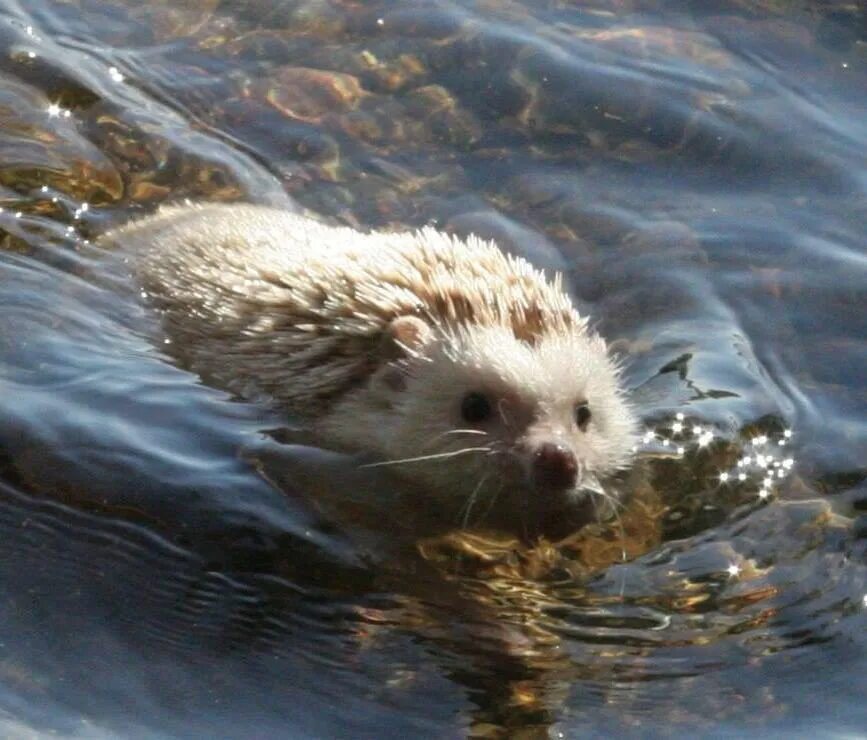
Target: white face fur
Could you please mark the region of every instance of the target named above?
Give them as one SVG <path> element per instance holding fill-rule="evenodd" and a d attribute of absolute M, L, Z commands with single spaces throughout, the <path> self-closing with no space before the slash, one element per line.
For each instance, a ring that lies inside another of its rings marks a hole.
<path fill-rule="evenodd" d="M 329 425 L 334 431 L 347 424 L 397 472 L 435 492 L 434 502 L 451 503 L 465 523 L 477 521 L 483 512 L 516 497 L 551 498 L 560 506 L 600 493 L 606 478 L 628 464 L 636 425 L 619 387 L 617 371 L 601 338 L 581 332 L 546 336 L 533 346 L 518 340 L 507 328 L 471 327 L 454 334 L 437 335 L 416 319 L 410 331 L 399 332 L 400 344 L 408 350 L 399 362 L 376 373 L 367 389 L 333 412 Z"/>

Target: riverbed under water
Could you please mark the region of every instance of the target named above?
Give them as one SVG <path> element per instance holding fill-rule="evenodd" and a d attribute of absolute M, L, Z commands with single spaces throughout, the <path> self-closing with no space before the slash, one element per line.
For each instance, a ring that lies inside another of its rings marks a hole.
<path fill-rule="evenodd" d="M 657 0 L 522 1 L 189 0 L 0 0 L 0 735 L 140 738 L 770 736 L 862 735 L 867 725 L 867 310 L 867 11 L 857 3 Z M 126 219 L 184 199 L 252 201 L 313 212 L 335 223 L 399 230 L 430 224 L 457 234 L 481 233 L 546 269 L 563 271 L 578 303 L 620 351 L 646 428 L 631 501 L 619 517 L 533 549 L 493 532 L 460 531 L 416 540 L 406 509 L 360 511 L 387 487 L 326 452 L 288 444 L 290 420 L 258 404 L 229 397 L 174 365 L 161 340 L 156 317 L 110 256 L 92 248 L 96 235 Z"/>

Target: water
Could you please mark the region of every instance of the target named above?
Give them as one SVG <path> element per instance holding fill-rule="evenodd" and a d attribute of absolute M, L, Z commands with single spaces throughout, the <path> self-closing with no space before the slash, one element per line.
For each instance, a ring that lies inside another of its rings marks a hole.
<path fill-rule="evenodd" d="M 8 737 L 350 737 L 805 736 L 863 734 L 867 645 L 865 531 L 867 306 L 867 12 L 846 2 L 424 2 L 164 2 L 4 0 L 0 4 L 0 544 L 0 729 Z M 575 295 L 627 358 L 629 379 L 651 432 L 623 522 L 600 525 L 532 551 L 496 537 L 468 532 L 417 542 L 412 511 L 379 506 L 386 483 L 364 478 L 328 453 L 286 445 L 288 420 L 257 405 L 228 397 L 172 365 L 151 312 L 118 268 L 125 256 L 96 253 L 87 243 L 107 227 L 180 198 L 261 202 L 311 210 L 352 226 L 402 228 L 430 223 L 460 234 L 482 232 L 544 267 L 565 270 Z"/>

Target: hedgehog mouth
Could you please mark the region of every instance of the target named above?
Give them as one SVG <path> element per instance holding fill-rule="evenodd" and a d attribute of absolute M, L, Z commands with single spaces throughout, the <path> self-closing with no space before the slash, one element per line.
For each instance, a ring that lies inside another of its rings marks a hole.
<path fill-rule="evenodd" d="M 467 496 L 462 497 L 460 509 L 456 516 L 462 528 L 491 528 L 516 534 L 527 546 L 533 546 L 542 538 L 555 542 L 572 534 L 586 525 L 607 521 L 617 505 L 616 495 L 606 490 L 595 473 L 584 471 L 571 487 L 547 487 L 537 485 L 516 456 L 510 456 L 511 463 L 504 461 L 497 472 L 505 485 L 488 488 L 483 484 L 490 483 L 494 474 L 483 477 Z"/>
<path fill-rule="evenodd" d="M 526 488 L 526 496 L 537 503 L 538 507 L 567 508 L 581 505 L 596 498 L 604 498 L 608 495 L 595 475 L 591 474 L 584 474 L 576 480 L 573 485 L 566 487 L 556 487 L 546 486 L 530 479 Z"/>
<path fill-rule="evenodd" d="M 524 490 L 522 506 L 523 512 L 525 539 L 531 542 L 543 536 L 549 539 L 560 539 L 573 533 L 587 524 L 604 522 L 616 511 L 617 501 L 616 496 L 605 489 L 596 474 L 582 471 L 574 485 L 566 488 L 547 488 L 531 484 Z"/>
<path fill-rule="evenodd" d="M 565 485 L 549 485 L 534 472 L 530 456 L 517 449 L 499 449 L 495 468 L 482 475 L 469 494 L 462 498 L 457 518 L 463 527 L 492 527 L 517 534 L 528 546 L 543 537 L 553 541 L 567 536 L 588 524 L 605 522 L 618 504 L 616 494 L 606 490 L 598 474 L 579 461 L 574 479 Z M 497 487 L 494 482 L 499 478 L 503 485 Z"/>

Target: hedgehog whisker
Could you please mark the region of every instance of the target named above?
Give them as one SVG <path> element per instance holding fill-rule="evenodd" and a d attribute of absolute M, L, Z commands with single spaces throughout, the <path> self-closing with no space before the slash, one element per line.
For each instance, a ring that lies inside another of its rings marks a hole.
<path fill-rule="evenodd" d="M 434 445 L 438 441 L 444 437 L 451 435 L 464 434 L 482 436 L 488 436 L 488 432 L 476 429 L 451 429 L 436 435 L 427 440 L 422 447 L 422 449 L 428 448 Z"/>
<path fill-rule="evenodd" d="M 590 491 L 591 497 L 595 495 L 610 504 L 616 515 L 618 510 L 625 511 L 626 506 L 614 496 L 606 492 L 600 491 Z"/>
<path fill-rule="evenodd" d="M 490 514 L 493 508 L 495 503 L 502 492 L 504 488 L 504 484 L 501 480 L 499 487 L 493 493 L 490 501 L 487 508 L 478 520 L 479 522 L 483 522 Z"/>
<path fill-rule="evenodd" d="M 596 501 L 596 496 L 591 494 L 590 499 L 591 505 L 592 505 L 596 521 L 599 526 L 602 526 L 602 521 Z"/>
<path fill-rule="evenodd" d="M 491 449 L 486 446 L 484 447 L 475 447 L 463 448 L 458 450 L 421 456 L 390 460 L 380 461 L 361 465 L 360 468 L 367 468 L 380 467 L 408 463 L 450 458 L 469 453 L 476 452 L 487 452 Z"/>
<path fill-rule="evenodd" d="M 490 475 L 487 474 L 482 476 L 462 508 L 463 514 L 461 529 L 466 529 L 471 512 L 479 493 Z"/>
<path fill-rule="evenodd" d="M 506 399 L 500 398 L 497 404 L 497 409 L 504 424 L 507 428 L 511 428 L 512 426 L 511 422 L 506 412 Z"/>
<path fill-rule="evenodd" d="M 488 457 L 493 457 L 503 455 L 508 455 L 510 451 L 506 444 L 498 441 L 492 441 L 488 446 Z"/>
<path fill-rule="evenodd" d="M 602 524 L 596 502 L 597 497 L 608 503 L 612 508 L 613 516 L 618 528 L 620 537 L 621 562 L 627 562 L 627 554 L 625 548 L 625 541 L 626 537 L 621 514 L 617 509 L 625 510 L 625 506 L 614 496 L 607 492 L 600 485 L 591 489 L 587 489 L 590 494 L 590 499 L 596 514 L 597 521 L 601 526 Z"/>
<path fill-rule="evenodd" d="M 437 435 L 437 439 L 448 435 L 457 434 L 467 434 L 484 436 L 488 436 L 488 432 L 483 430 L 475 429 L 452 429 Z"/>
<path fill-rule="evenodd" d="M 587 475 L 578 488 L 592 495 L 596 495 L 611 504 L 615 509 L 619 506 L 622 510 L 626 508 L 617 498 L 606 491 L 594 474 Z"/>
<path fill-rule="evenodd" d="M 625 563 L 627 560 L 627 555 L 625 545 L 626 536 L 624 527 L 622 517 L 615 507 L 614 512 L 614 516 L 619 530 L 620 538 L 621 562 Z"/>

